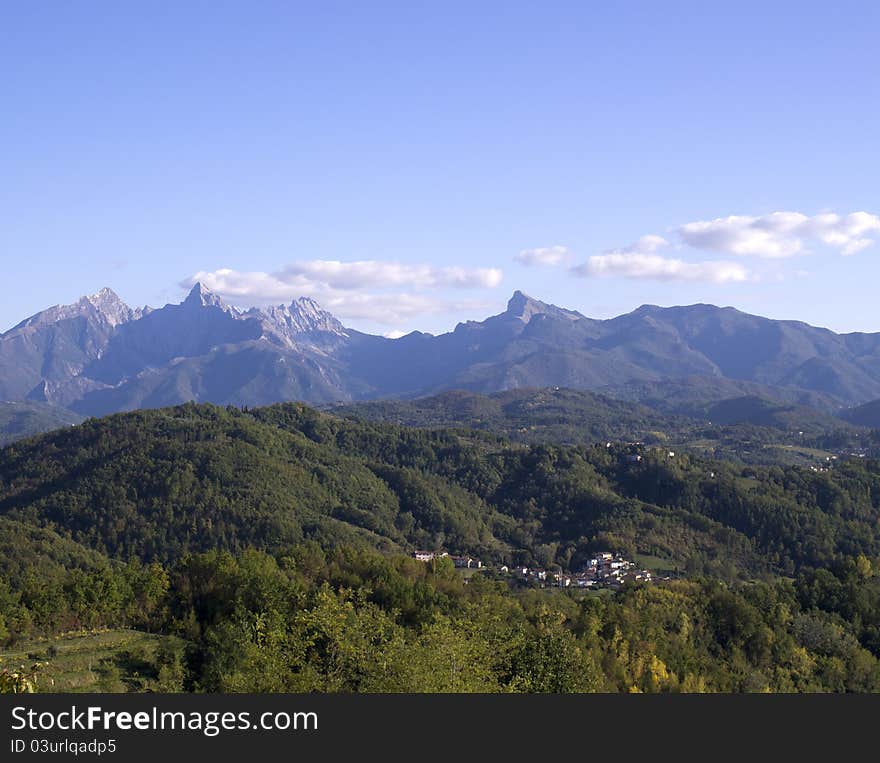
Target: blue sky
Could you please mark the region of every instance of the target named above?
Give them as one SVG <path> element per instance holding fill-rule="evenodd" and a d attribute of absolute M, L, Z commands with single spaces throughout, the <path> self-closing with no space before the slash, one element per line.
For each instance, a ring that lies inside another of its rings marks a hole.
<path fill-rule="evenodd" d="M 667 305 L 710 302 L 845 330 L 880 330 L 880 314 L 874 309 L 880 265 L 880 166 L 878 3 L 591 3 L 76 2 L 5 2 L 0 9 L 0 259 L 3 280 L 0 331 L 38 310 L 110 286 L 132 305 L 177 302 L 197 275 L 238 305 L 275 303 L 308 293 L 357 328 L 384 333 L 417 329 L 437 332 L 500 310 L 514 288 L 595 317 L 609 317 L 648 303 Z"/>

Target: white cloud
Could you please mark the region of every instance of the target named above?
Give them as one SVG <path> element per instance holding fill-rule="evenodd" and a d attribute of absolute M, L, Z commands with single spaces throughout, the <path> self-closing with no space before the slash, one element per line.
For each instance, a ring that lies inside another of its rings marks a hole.
<path fill-rule="evenodd" d="M 342 262 L 329 260 L 313 260 L 294 263 L 272 273 L 239 271 L 227 268 L 210 271 L 200 271 L 180 284 L 186 289 L 199 282 L 229 302 L 241 305 L 267 305 L 290 301 L 301 296 L 308 296 L 317 300 L 323 308 L 343 319 L 364 319 L 392 325 L 404 323 L 421 315 L 478 309 L 485 306 L 485 302 L 452 300 L 425 293 L 431 290 L 492 288 L 500 283 L 503 271 L 493 268 L 436 267 L 427 265 L 377 261 Z"/>
<path fill-rule="evenodd" d="M 768 258 L 785 258 L 804 252 L 812 240 L 839 250 L 842 255 L 852 255 L 874 243 L 873 235 L 880 234 L 880 217 L 864 212 L 856 212 L 843 216 L 833 213 L 822 213 L 811 217 L 797 212 L 777 212 L 762 216 L 732 216 L 706 221 L 696 221 L 680 226 L 676 231 L 684 243 L 690 247 L 735 255 Z"/>
<path fill-rule="evenodd" d="M 646 280 L 720 283 L 741 282 L 749 279 L 749 272 L 737 263 L 718 261 L 691 263 L 679 259 L 667 258 L 659 255 L 620 250 L 590 257 L 586 263 L 574 269 L 577 274 L 587 277 L 613 277 Z"/>
<path fill-rule="evenodd" d="M 670 245 L 664 237 L 646 234 L 630 245 L 617 249 L 607 250 L 600 255 L 590 257 L 587 262 L 573 269 L 577 275 L 597 278 L 612 277 L 645 280 L 718 283 L 739 282 L 749 279 L 749 272 L 738 263 L 718 261 L 692 263 L 679 259 L 663 257 L 655 252 Z"/>
<path fill-rule="evenodd" d="M 368 320 L 387 325 L 396 325 L 405 324 L 418 316 L 478 310 L 486 308 L 488 303 L 477 301 L 456 301 L 437 298 L 427 295 L 402 292 L 398 293 L 377 293 L 325 292 L 311 295 L 320 303 L 322 307 L 342 319 Z"/>
<path fill-rule="evenodd" d="M 732 255 L 770 259 L 788 258 L 806 252 L 812 243 L 837 249 L 844 256 L 852 255 L 872 245 L 880 234 L 880 217 L 866 212 L 857 212 L 845 215 L 828 212 L 810 216 L 797 212 L 780 211 L 762 216 L 731 216 L 705 221 L 690 222 L 673 229 L 677 248 L 686 247 Z M 623 248 L 607 250 L 574 269 L 577 274 L 592 277 L 615 277 L 656 280 L 719 283 L 743 282 L 753 277 L 749 270 L 735 263 L 724 261 L 689 262 L 681 259 L 664 257 L 657 254 L 658 250 L 673 245 L 661 236 L 648 235 Z"/>
<path fill-rule="evenodd" d="M 407 332 L 398 329 L 383 333 L 383 337 L 390 339 L 397 339 L 406 336 Z"/>
<path fill-rule="evenodd" d="M 841 250 L 841 254 L 845 256 L 851 256 L 869 247 L 874 243 L 873 239 L 862 238 L 864 239 L 855 239 L 845 244 Z"/>
<path fill-rule="evenodd" d="M 466 288 L 493 288 L 501 282 L 504 273 L 498 268 L 487 268 L 437 267 L 425 264 L 409 264 L 396 262 L 369 260 L 346 262 L 331 260 L 313 260 L 292 263 L 274 275 L 284 281 L 294 281 L 299 278 L 305 278 L 337 289 L 361 289 L 367 287 L 384 287 L 405 286 L 417 289 L 425 289 L 443 287 Z"/>
<path fill-rule="evenodd" d="M 515 260 L 521 264 L 530 267 L 554 267 L 570 260 L 572 256 L 571 252 L 566 246 L 556 245 L 555 246 L 527 249 L 521 251 L 515 256 Z"/>
<path fill-rule="evenodd" d="M 635 242 L 625 247 L 618 249 L 606 250 L 602 255 L 648 255 L 653 254 L 659 249 L 668 246 L 669 242 L 661 236 L 653 235 L 644 235 Z"/>

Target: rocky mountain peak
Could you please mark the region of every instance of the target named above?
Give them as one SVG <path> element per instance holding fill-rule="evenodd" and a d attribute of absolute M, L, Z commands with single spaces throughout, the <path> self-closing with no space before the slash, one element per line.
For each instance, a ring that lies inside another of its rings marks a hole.
<path fill-rule="evenodd" d="M 561 308 L 542 302 L 531 297 L 520 290 L 516 290 L 508 302 L 506 315 L 517 318 L 527 323 L 536 315 L 549 315 L 554 317 L 574 320 L 584 317 L 579 313 Z"/>
<path fill-rule="evenodd" d="M 81 318 L 92 320 L 105 321 L 112 328 L 140 317 L 143 312 L 133 310 L 114 292 L 110 288 L 106 287 L 95 293 L 79 298 L 75 303 L 50 307 L 35 314 L 13 327 L 7 334 L 23 330 L 34 330 L 41 327 L 55 325 L 62 321 Z"/>
<path fill-rule="evenodd" d="M 221 298 L 198 281 L 193 286 L 182 305 L 190 308 L 209 307 L 215 307 L 234 315 L 238 315 L 238 310 L 224 302 Z"/>
<path fill-rule="evenodd" d="M 294 300 L 288 305 L 280 305 L 267 308 L 261 312 L 269 326 L 270 330 L 290 342 L 295 342 L 298 335 L 321 333 L 333 334 L 344 337 L 347 333 L 342 323 L 330 313 L 322 309 L 320 305 L 313 299 L 309 297 L 301 297 Z"/>
<path fill-rule="evenodd" d="M 111 326 L 116 326 L 129 321 L 139 316 L 139 311 L 133 311 L 110 287 L 105 287 L 94 294 L 82 297 L 78 303 L 83 304 L 89 304 L 104 317 Z"/>

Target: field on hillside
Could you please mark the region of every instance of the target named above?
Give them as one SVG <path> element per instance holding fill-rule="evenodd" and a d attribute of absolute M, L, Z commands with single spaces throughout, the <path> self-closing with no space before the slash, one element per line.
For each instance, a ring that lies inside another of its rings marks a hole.
<path fill-rule="evenodd" d="M 15 669 L 38 662 L 47 664 L 39 671 L 37 687 L 40 692 L 112 692 L 116 693 L 171 689 L 169 671 L 161 671 L 162 652 L 170 647 L 172 651 L 183 645 L 177 638 L 144 633 L 139 631 L 118 629 L 64 634 L 54 638 L 22 643 L 13 649 L 0 652 L 0 669 Z"/>

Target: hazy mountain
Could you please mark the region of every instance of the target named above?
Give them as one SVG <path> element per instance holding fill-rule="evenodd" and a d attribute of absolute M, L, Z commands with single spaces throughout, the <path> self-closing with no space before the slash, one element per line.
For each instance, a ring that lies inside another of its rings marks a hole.
<path fill-rule="evenodd" d="M 457 390 L 423 398 L 350 402 L 330 407 L 330 412 L 340 416 L 397 425 L 438 429 L 449 427 L 481 430 L 491 436 L 501 435 L 509 441 L 528 444 L 555 443 L 588 445 L 606 442 L 642 442 L 648 445 L 668 445 L 675 451 L 710 454 L 715 458 L 750 463 L 815 464 L 820 446 L 840 453 L 854 446 L 864 449 L 870 433 L 814 408 L 775 402 L 758 396 L 740 396 L 716 402 L 692 417 L 670 414 L 637 403 L 599 393 L 559 388 L 521 389 L 486 394 Z"/>
<path fill-rule="evenodd" d="M 80 422 L 83 418 L 70 411 L 43 403 L 22 401 L 18 402 L 0 402 L 0 447 L 13 441 Z"/>
<path fill-rule="evenodd" d="M 602 322 L 533 299 L 517 291 L 510 300 L 506 311 L 481 322 L 471 321 L 459 324 L 453 332 L 436 336 L 414 332 L 397 340 L 378 345 L 372 342 L 358 342 L 347 348 L 346 359 L 378 393 L 372 397 L 413 396 L 455 388 L 486 392 L 525 387 L 560 386 L 575 388 L 591 388 L 634 378 L 650 378 L 650 374 L 631 363 L 609 357 L 597 364 L 589 345 L 601 335 Z"/>
<path fill-rule="evenodd" d="M 856 407 L 847 409 L 840 412 L 840 417 L 849 422 L 856 425 L 880 429 L 880 400 L 875 400 Z"/>
<path fill-rule="evenodd" d="M 643 440 L 649 432 L 678 431 L 703 423 L 688 419 L 660 414 L 646 407 L 596 393 L 563 388 L 547 389 L 522 388 L 485 395 L 456 389 L 425 398 L 353 402 L 332 407 L 330 411 L 336 415 L 405 426 L 434 428 L 455 427 L 475 429 L 501 435 L 516 442 L 591 443 L 608 440 Z"/>
<path fill-rule="evenodd" d="M 249 405 L 292 399 L 323 403 L 384 398 L 414 398 L 457 388 L 480 393 L 555 386 L 601 391 L 671 412 L 705 416 L 711 405 L 731 398 L 755 396 L 787 405 L 810 406 L 826 412 L 880 397 L 880 334 L 838 334 L 799 322 L 772 320 L 710 305 L 664 308 L 647 305 L 611 320 L 596 320 L 515 292 L 504 312 L 481 321 L 469 321 L 440 336 L 414 332 L 394 341 L 349 329 L 308 297 L 270 308 L 239 310 L 197 284 L 181 304 L 133 311 L 107 288 L 70 306 L 49 308 L 0 335 L 0 399 L 43 401 L 91 415 L 143 407 L 157 407 L 190 400 Z"/>
<path fill-rule="evenodd" d="M 100 356 L 119 328 L 146 315 L 145 310 L 134 310 L 125 305 L 115 293 L 106 288 L 93 295 L 83 297 L 74 304 L 49 308 L 23 321 L 0 336 L 0 399 L 13 400 L 29 399 L 46 402 L 69 403 L 92 385 L 86 379 L 74 385 L 75 390 L 68 397 L 58 391 L 81 376 L 84 368 Z"/>
<path fill-rule="evenodd" d="M 361 391 L 356 381 L 346 379 L 345 370 L 331 353 L 350 337 L 340 322 L 308 298 L 296 300 L 289 305 L 244 312 L 226 304 L 198 283 L 180 305 L 169 305 L 121 328 L 108 343 L 106 351 L 83 371 L 85 376 L 103 383 L 101 387 L 90 389 L 70 406 L 77 411 L 92 415 L 146 407 L 157 407 L 192 400 L 241 405 L 257 405 L 293 399 L 321 402 L 350 398 L 353 391 Z"/>
<path fill-rule="evenodd" d="M 778 321 L 746 314 L 729 307 L 719 308 L 709 305 L 667 308 L 644 306 L 631 313 L 606 322 L 599 346 L 611 353 L 630 359 L 638 359 L 640 365 L 663 371 L 670 376 L 700 375 L 716 376 L 768 385 L 794 387 L 831 395 L 843 400 L 862 399 L 872 396 L 880 383 L 880 335 L 855 334 L 841 335 L 796 321 Z M 681 371 L 674 374 L 670 365 Z"/>
<path fill-rule="evenodd" d="M 747 397 L 760 398 L 780 404 L 807 408 L 827 414 L 833 414 L 841 410 L 842 403 L 839 399 L 827 394 L 797 388 L 766 385 L 722 377 L 700 376 L 693 375 L 681 378 L 670 378 L 657 381 L 637 382 L 606 387 L 598 391 L 622 399 L 640 403 L 662 413 L 707 419 L 713 406 L 724 401 Z"/>
<path fill-rule="evenodd" d="M 735 387 L 729 392 L 713 396 L 718 400 L 742 394 L 758 394 L 792 403 L 818 405 L 827 411 L 847 401 L 861 401 L 880 394 L 880 334 L 839 335 L 795 321 L 776 321 L 709 305 L 668 308 L 645 306 L 615 319 L 599 321 L 537 301 L 516 291 L 505 312 L 481 322 L 460 323 L 453 332 L 435 337 L 415 332 L 385 346 L 362 342 L 348 349 L 347 361 L 378 391 L 374 396 L 411 396 L 458 388 L 485 393 L 523 387 L 561 386 L 579 389 L 607 388 L 611 392 L 622 387 L 698 377 L 702 386 Z M 787 390 L 779 395 L 773 393 L 774 388 Z"/>
<path fill-rule="evenodd" d="M 840 426 L 840 420 L 808 407 L 782 404 L 756 396 L 745 396 L 721 401 L 710 407 L 706 412 L 706 418 L 713 423 L 724 425 L 749 424 L 756 426 L 788 430 L 830 430 Z"/>

